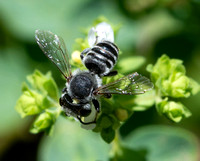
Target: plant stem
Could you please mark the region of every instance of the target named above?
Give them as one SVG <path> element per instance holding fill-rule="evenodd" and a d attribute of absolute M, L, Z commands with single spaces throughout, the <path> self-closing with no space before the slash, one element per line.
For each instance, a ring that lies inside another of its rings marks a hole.
<path fill-rule="evenodd" d="M 119 156 L 123 155 L 122 154 L 122 150 L 120 140 L 120 136 L 118 128 L 115 132 L 115 134 L 116 134 L 114 139 L 112 143 L 112 147 L 111 152 L 112 161 L 117 161 Z"/>

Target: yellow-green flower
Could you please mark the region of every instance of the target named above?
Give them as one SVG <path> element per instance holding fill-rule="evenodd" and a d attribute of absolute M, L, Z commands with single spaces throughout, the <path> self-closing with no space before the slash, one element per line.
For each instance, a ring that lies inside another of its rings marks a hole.
<path fill-rule="evenodd" d="M 190 117 L 191 115 L 191 113 L 182 103 L 173 101 L 168 101 L 168 98 L 165 98 L 165 99 L 161 101 L 158 103 L 157 103 L 156 107 L 158 111 L 160 114 L 164 114 L 166 116 L 171 120 L 175 122 L 180 122 L 183 118 Z"/>
<path fill-rule="evenodd" d="M 22 117 L 24 117 L 28 115 L 32 115 L 37 114 L 43 111 L 42 107 L 44 98 L 44 96 L 36 92 L 31 90 L 27 90 L 26 92 L 25 90 L 17 102 L 16 107 L 15 107 L 18 112 L 21 116 Z"/>
<path fill-rule="evenodd" d="M 189 81 L 190 81 L 188 77 L 179 72 L 177 73 L 175 72 L 170 75 L 169 79 L 165 80 L 162 81 L 162 84 L 163 88 L 161 88 L 161 92 L 162 91 L 164 95 L 174 97 L 189 97 L 190 95 L 190 91 L 188 90 L 189 86 Z"/>
<path fill-rule="evenodd" d="M 53 112 L 47 111 L 43 113 L 38 116 L 34 122 L 31 129 L 30 130 L 31 133 L 37 133 L 42 131 L 46 131 L 46 132 L 50 133 L 53 125 L 54 124 L 56 119 L 56 115 Z"/>

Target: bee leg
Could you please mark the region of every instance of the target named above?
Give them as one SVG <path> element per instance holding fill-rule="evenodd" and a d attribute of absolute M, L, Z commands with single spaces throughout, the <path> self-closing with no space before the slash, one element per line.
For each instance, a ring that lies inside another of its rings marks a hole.
<path fill-rule="evenodd" d="M 96 110 L 96 115 L 94 121 L 96 124 L 97 115 L 100 111 L 100 105 L 98 100 L 94 99 L 93 98 L 92 102 Z"/>
<path fill-rule="evenodd" d="M 112 71 L 105 75 L 103 76 L 114 76 L 118 74 L 119 73 L 115 70 L 113 71 Z"/>
<path fill-rule="evenodd" d="M 96 117 L 94 121 L 90 122 L 84 122 L 81 120 L 81 116 L 79 115 L 77 115 L 77 118 L 80 122 L 81 123 L 85 125 L 96 123 Z"/>
<path fill-rule="evenodd" d="M 84 107 L 84 104 L 77 104 L 73 103 L 73 101 L 69 95 L 67 94 L 66 94 L 59 99 L 60 106 L 62 106 L 64 112 L 66 112 L 66 115 L 70 115 L 75 116 L 79 115 L 83 116 L 87 116 L 91 113 L 91 109 L 86 109 L 82 108 Z"/>
<path fill-rule="evenodd" d="M 73 101 L 70 96 L 66 93 L 65 92 L 64 96 L 62 96 L 59 100 L 60 105 L 62 106 L 69 107 L 66 105 L 71 105 Z M 62 89 L 64 90 L 67 88 Z"/>
<path fill-rule="evenodd" d="M 98 113 L 100 112 L 100 105 L 98 100 L 94 99 L 93 98 L 92 102 L 95 108 Z"/>

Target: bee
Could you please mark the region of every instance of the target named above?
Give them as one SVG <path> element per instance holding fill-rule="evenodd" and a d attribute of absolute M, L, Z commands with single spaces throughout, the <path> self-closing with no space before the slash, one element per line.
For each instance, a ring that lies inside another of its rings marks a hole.
<path fill-rule="evenodd" d="M 102 86 L 102 76 L 108 75 L 112 68 L 107 69 L 108 65 L 101 63 L 109 59 L 105 54 L 112 54 L 114 61 L 112 66 L 116 63 L 119 49 L 113 43 L 106 41 L 101 42 L 97 43 L 94 48 L 87 49 L 81 53 L 82 59 L 88 70 L 83 70 L 77 69 L 72 74 L 68 55 L 63 39 L 55 34 L 49 31 L 36 30 L 35 35 L 36 41 L 41 49 L 44 53 L 57 67 L 65 78 L 66 80 L 66 85 L 63 90 L 61 96 L 59 100 L 60 105 L 67 116 L 71 116 L 79 120 L 82 124 L 86 125 L 96 123 L 97 117 L 101 110 L 99 101 L 99 97 L 104 96 L 115 94 L 127 95 L 131 95 L 142 94 L 152 89 L 154 84 L 147 78 L 141 75 L 136 72 L 123 77 L 111 83 L 106 84 Z M 85 122 L 82 119 L 90 115 L 92 110 L 92 107 L 94 107 L 96 112 L 95 117 L 93 121 Z M 95 52 L 99 54 L 103 52 L 104 49 L 103 59 L 95 59 L 95 61 L 90 60 L 90 53 Z M 90 66 L 86 64 L 89 62 Z M 106 67 L 102 68 L 104 64 Z"/>

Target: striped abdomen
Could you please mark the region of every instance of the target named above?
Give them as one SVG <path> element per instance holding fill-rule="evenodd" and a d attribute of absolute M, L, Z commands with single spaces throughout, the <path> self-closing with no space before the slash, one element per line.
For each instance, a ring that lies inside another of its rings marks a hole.
<path fill-rule="evenodd" d="M 94 47 L 87 49 L 86 49 L 81 53 L 81 57 L 82 61 L 84 64 L 88 69 L 90 71 L 101 76 L 107 75 L 112 69 L 116 63 L 118 58 L 119 49 L 118 48 L 114 43 L 107 41 L 97 43 Z"/>

